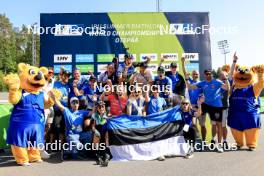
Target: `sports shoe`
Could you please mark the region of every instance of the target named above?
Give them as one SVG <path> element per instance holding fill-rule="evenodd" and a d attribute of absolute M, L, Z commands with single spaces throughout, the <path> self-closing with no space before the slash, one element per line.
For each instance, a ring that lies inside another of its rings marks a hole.
<path fill-rule="evenodd" d="M 105 159 L 102 161 L 101 166 L 103 167 L 107 167 L 109 163 L 110 159 L 110 156 L 107 154 L 106 153 Z"/>
<path fill-rule="evenodd" d="M 218 153 L 223 153 L 224 151 L 222 147 L 222 144 L 218 144 L 216 148 Z"/>
<path fill-rule="evenodd" d="M 30 163 L 27 162 L 25 163 L 18 164 L 25 167 L 30 166 Z"/>
<path fill-rule="evenodd" d="M 161 156 L 156 159 L 159 161 L 164 161 L 165 159 L 165 157 L 163 156 Z"/>
<path fill-rule="evenodd" d="M 225 150 L 229 150 L 229 147 L 227 141 L 224 141 L 223 144 L 223 149 Z"/>
<path fill-rule="evenodd" d="M 194 157 L 194 152 L 192 148 L 190 147 L 188 152 L 184 157 L 185 159 L 189 159 Z"/>
<path fill-rule="evenodd" d="M 50 158 L 50 154 L 48 153 L 44 150 L 40 150 L 40 154 L 42 159 L 49 159 Z"/>
<path fill-rule="evenodd" d="M 212 139 L 210 143 L 210 147 L 212 150 L 215 146 L 215 142 L 216 144 L 215 140 Z"/>
<path fill-rule="evenodd" d="M 252 152 L 256 150 L 256 148 L 254 147 L 250 147 L 249 146 L 248 151 L 252 151 Z"/>

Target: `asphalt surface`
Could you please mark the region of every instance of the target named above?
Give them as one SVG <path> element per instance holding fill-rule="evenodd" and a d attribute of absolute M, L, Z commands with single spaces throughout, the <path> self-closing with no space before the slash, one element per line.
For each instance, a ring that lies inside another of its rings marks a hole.
<path fill-rule="evenodd" d="M 95 161 L 87 160 L 65 161 L 61 162 L 58 155 L 54 155 L 51 159 L 39 164 L 35 163 L 28 167 L 17 166 L 13 158 L 9 152 L 0 155 L 0 175 L 3 176 L 71 176 L 79 175 L 104 176 L 168 176 L 183 175 L 187 176 L 191 175 L 200 176 L 227 176 L 232 175 L 247 176 L 251 175 L 258 176 L 262 176 L 264 173 L 264 141 L 263 137 L 264 131 L 262 128 L 260 135 L 259 147 L 253 152 L 247 151 L 246 149 L 239 151 L 228 151 L 221 153 L 206 151 L 208 152 L 195 152 L 194 157 L 190 159 L 185 159 L 181 157 L 169 158 L 164 161 L 159 161 L 155 160 L 151 161 L 138 161 L 120 162 L 114 161 L 110 162 L 108 167 L 105 168 L 95 165 Z M 229 132 L 229 143 L 234 142 Z"/>

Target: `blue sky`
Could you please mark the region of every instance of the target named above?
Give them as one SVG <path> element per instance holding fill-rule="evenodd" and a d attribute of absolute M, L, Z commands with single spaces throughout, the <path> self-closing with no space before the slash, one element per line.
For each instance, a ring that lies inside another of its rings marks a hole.
<path fill-rule="evenodd" d="M 264 10 L 263 12 L 264 2 L 260 0 L 244 0 L 199 0 L 161 0 L 161 10 L 165 12 L 200 12 L 198 11 L 209 12 L 211 26 L 218 28 L 220 27 L 231 28 L 235 27 L 236 31 L 223 34 L 224 33 L 217 33 L 211 34 L 211 41 L 213 65 L 214 68 L 224 64 L 224 56 L 220 54 L 220 51 L 218 50 L 217 41 L 225 39 L 229 40 L 231 53 L 237 50 L 237 54 L 239 57 L 239 63 L 245 65 L 264 64 L 264 55 L 262 54 L 264 50 L 264 29 Z M 43 1 L 35 0 L 26 0 L 22 1 L 16 0 L 0 0 L 0 13 L 5 13 L 7 17 L 9 17 L 14 26 L 20 26 L 23 24 L 31 24 L 35 22 L 39 22 L 39 13 L 84 12 L 152 12 L 156 11 L 156 0 L 96 0 L 76 0 L 72 1 L 60 0 L 47 0 Z M 232 63 L 232 55 L 233 54 L 228 54 L 228 63 Z"/>

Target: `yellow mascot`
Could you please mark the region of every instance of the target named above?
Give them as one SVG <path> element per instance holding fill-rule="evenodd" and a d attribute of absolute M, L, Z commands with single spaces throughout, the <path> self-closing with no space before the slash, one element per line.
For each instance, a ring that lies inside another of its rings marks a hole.
<path fill-rule="evenodd" d="M 44 96 L 44 93 L 41 91 L 46 82 L 45 76 L 48 72 L 47 68 L 43 67 L 39 68 L 28 65 L 29 64 L 20 63 L 18 66 L 18 74 L 10 74 L 4 77 L 4 83 L 8 86 L 9 90 L 9 102 L 14 105 L 12 113 L 10 117 L 10 121 L 8 130 L 7 135 L 7 143 L 11 145 L 12 153 L 16 161 L 19 165 L 28 166 L 30 162 L 42 162 L 40 154 L 39 146 L 44 144 L 44 107 L 51 107 L 54 103 L 48 95 Z"/>
<path fill-rule="evenodd" d="M 232 134 L 237 144 L 238 149 L 244 146 L 244 138 L 246 142 L 246 145 L 250 151 L 254 151 L 256 149 L 258 142 L 259 132 L 261 124 L 260 107 L 260 101 L 259 96 L 264 87 L 264 65 L 258 65 L 251 68 L 238 66 L 235 71 L 233 75 L 233 87 L 231 90 L 230 99 L 229 97 L 230 106 L 228 116 L 228 124 L 231 129 Z"/>

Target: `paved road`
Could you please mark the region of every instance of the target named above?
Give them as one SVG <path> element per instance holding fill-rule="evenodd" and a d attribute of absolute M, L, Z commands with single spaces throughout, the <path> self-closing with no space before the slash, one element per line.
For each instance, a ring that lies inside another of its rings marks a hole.
<path fill-rule="evenodd" d="M 264 138 L 263 140 L 264 131 L 262 128 L 258 150 L 254 152 L 245 151 L 247 150 L 220 153 L 212 152 L 196 152 L 194 158 L 188 160 L 180 157 L 172 158 L 162 162 L 158 161 L 142 161 L 120 162 L 111 162 L 107 168 L 102 168 L 94 164 L 94 161 L 67 161 L 60 163 L 58 159 L 54 157 L 48 161 L 41 164 L 33 164 L 29 167 L 23 167 L 17 166 L 10 155 L 0 155 L 0 175 L 7 176 L 54 176 L 52 175 L 61 176 L 89 175 L 92 176 L 176 176 L 174 175 L 197 176 L 231 176 L 229 175 L 238 176 L 250 176 L 248 175 L 261 176 L 264 174 Z M 232 137 L 229 135 L 229 142 L 233 142 Z"/>

